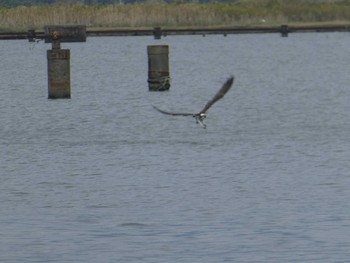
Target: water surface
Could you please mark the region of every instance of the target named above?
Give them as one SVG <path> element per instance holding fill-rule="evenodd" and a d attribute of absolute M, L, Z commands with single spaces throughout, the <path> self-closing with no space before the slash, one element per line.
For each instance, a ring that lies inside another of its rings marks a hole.
<path fill-rule="evenodd" d="M 344 262 L 349 259 L 350 193 L 350 93 L 349 84 L 350 38 L 348 33 L 295 33 L 284 39 L 277 34 L 213 36 L 177 36 L 154 40 L 150 37 L 113 37 L 89 38 L 86 43 L 62 45 L 71 50 L 72 100 L 47 100 L 46 50 L 51 46 L 43 43 L 33 45 L 23 41 L 0 41 L 0 66 L 1 92 L 0 115 L 0 262 L 262 262 Z M 147 44 L 168 44 L 170 48 L 170 66 L 172 85 L 170 92 L 147 92 Z M 166 110 L 199 111 L 231 73 L 236 77 L 234 87 L 227 96 L 210 110 L 206 121 L 207 129 L 203 129 L 191 118 L 163 116 L 152 109 L 152 103 Z"/>

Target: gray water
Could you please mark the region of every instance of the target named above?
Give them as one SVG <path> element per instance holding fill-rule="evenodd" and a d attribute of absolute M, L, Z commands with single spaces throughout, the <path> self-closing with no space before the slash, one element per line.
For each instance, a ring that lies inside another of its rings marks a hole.
<path fill-rule="evenodd" d="M 295 33 L 284 39 L 277 34 L 213 36 L 177 36 L 154 40 L 150 37 L 89 38 L 86 43 L 62 45 L 71 50 L 72 100 L 47 100 L 46 50 L 51 47 L 45 43 L 31 44 L 25 41 L 0 41 L 0 66 L 1 92 L 0 117 L 0 262 L 210 262 L 347 262 L 350 257 L 350 71 L 350 33 Z M 169 44 L 172 85 L 170 92 L 148 92 L 146 46 L 153 44 Z M 191 118 L 165 116 L 154 110 L 152 104 L 166 110 L 198 112 L 232 73 L 236 78 L 233 89 L 210 110 L 206 121 L 207 129 L 203 129 Z"/>

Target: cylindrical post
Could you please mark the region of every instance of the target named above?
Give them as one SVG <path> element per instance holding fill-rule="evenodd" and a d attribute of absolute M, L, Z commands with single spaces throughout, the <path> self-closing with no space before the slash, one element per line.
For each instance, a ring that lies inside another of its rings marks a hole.
<path fill-rule="evenodd" d="M 54 41 L 52 50 L 47 50 L 48 68 L 48 99 L 68 98 L 72 97 L 71 96 L 70 71 L 70 49 L 60 49 L 59 41 Z"/>
<path fill-rule="evenodd" d="M 169 58 L 169 49 L 168 45 L 152 45 L 147 47 L 148 55 L 148 75 L 149 91 L 162 91 L 169 90 L 170 86 Z"/>

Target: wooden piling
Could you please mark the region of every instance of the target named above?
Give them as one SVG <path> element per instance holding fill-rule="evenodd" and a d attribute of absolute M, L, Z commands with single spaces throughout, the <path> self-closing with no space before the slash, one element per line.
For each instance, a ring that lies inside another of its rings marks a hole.
<path fill-rule="evenodd" d="M 147 47 L 148 57 L 148 82 L 150 91 L 162 91 L 169 90 L 170 86 L 169 58 L 169 49 L 168 45 L 152 45 Z"/>

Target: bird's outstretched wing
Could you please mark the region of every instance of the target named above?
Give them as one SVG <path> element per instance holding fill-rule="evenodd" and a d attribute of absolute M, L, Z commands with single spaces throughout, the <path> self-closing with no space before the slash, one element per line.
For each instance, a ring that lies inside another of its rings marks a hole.
<path fill-rule="evenodd" d="M 229 90 L 231 88 L 234 81 L 234 76 L 229 77 L 220 89 L 213 98 L 209 101 L 207 103 L 204 108 L 199 112 L 201 113 L 206 113 L 212 105 L 218 101 L 219 100 L 223 98 L 224 96 Z"/>
<path fill-rule="evenodd" d="M 160 109 L 153 105 L 152 104 L 153 108 L 154 108 L 158 111 L 162 113 L 167 115 L 178 116 L 194 116 L 197 114 L 195 113 L 178 113 L 165 111 Z"/>

